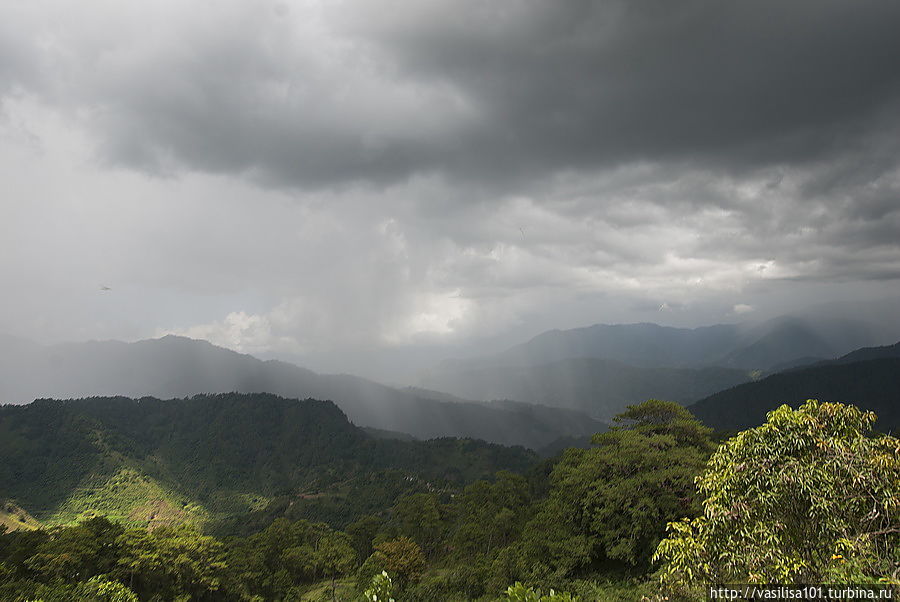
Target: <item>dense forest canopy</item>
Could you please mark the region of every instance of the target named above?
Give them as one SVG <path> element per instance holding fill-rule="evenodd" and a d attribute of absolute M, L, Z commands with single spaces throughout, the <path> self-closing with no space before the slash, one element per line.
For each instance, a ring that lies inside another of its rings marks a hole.
<path fill-rule="evenodd" d="M 404 491 L 457 486 L 503 469 L 524 471 L 537 459 L 533 452 L 470 440 L 439 439 L 423 442 L 373 438 L 354 426 L 332 402 L 287 400 L 273 395 L 220 394 L 180 400 L 97 398 L 64 401 L 40 400 L 28 405 L 0 407 L 0 488 L 40 520 L 56 525 L 102 509 L 105 514 L 133 523 L 230 521 L 231 515 L 285 504 L 317 508 L 316 512 L 347 522 L 366 504 L 379 505 Z M 343 510 L 347 498 L 355 510 Z"/>
<path fill-rule="evenodd" d="M 622 412 L 611 430 L 595 435 L 588 450 L 573 448 L 547 461 L 529 452 L 463 440 L 408 442 L 371 439 L 328 402 L 288 400 L 268 395 L 218 395 L 179 400 L 104 398 L 64 401 L 42 400 L 29 406 L 0 408 L 4 450 L 3 491 L 16 491 L 3 509 L 14 524 L 0 526 L 0 600 L 358 600 L 367 595 L 388 595 L 397 600 L 625 600 L 703 597 L 704 583 L 725 579 L 754 582 L 828 580 L 836 582 L 897 584 L 900 567 L 900 441 L 871 431 L 874 415 L 840 404 L 809 402 L 797 410 L 781 407 L 763 425 L 723 441 L 676 403 L 651 400 Z M 69 490 L 54 488 L 55 466 L 82 471 Z M 29 441 L 50 426 L 62 436 L 54 447 L 49 435 Z M 785 536 L 753 538 L 759 529 L 782 529 Z M 53 455 L 36 454 L 35 444 L 46 446 Z M 45 522 L 38 529 L 27 511 Z"/>

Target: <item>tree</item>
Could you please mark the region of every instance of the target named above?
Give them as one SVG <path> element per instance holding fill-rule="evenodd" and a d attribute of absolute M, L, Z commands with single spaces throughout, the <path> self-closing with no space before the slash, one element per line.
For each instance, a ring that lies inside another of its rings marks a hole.
<path fill-rule="evenodd" d="M 694 478 L 700 473 L 713 448 L 709 435 L 711 431 L 695 420 L 687 410 L 675 403 L 656 400 L 630 407 L 616 418 L 617 426 L 592 438 L 593 449 L 568 449 L 552 472 L 550 495 L 525 531 L 525 550 L 535 564 L 546 563 L 553 572 L 564 575 L 593 562 L 611 560 L 642 567 L 647 565 L 657 544 L 664 535 L 667 522 L 695 512 L 697 508 Z"/>
<path fill-rule="evenodd" d="M 82 522 L 77 525 L 69 527 L 57 527 L 50 530 L 35 554 L 26 560 L 24 564 L 31 570 L 48 580 L 57 579 L 72 581 L 85 580 L 97 574 L 110 572 L 115 568 L 119 549 L 117 540 L 123 531 L 122 527 L 102 517 L 97 517 Z"/>
<path fill-rule="evenodd" d="M 785 405 L 769 413 L 765 425 L 742 432 L 721 446 L 697 481 L 703 500 L 703 516 L 669 524 L 669 537 L 661 542 L 654 557 L 663 563 L 660 575 L 664 584 L 673 589 L 688 587 L 693 583 L 775 582 L 814 583 L 864 583 L 879 579 L 897 583 L 900 566 L 900 439 L 870 434 L 875 415 L 847 405 L 809 400 L 796 411 Z"/>
<path fill-rule="evenodd" d="M 119 582 L 109 580 L 101 576 L 97 576 L 89 580 L 78 585 L 75 590 L 76 599 L 93 602 L 138 602 L 138 597 L 130 590 Z"/>
<path fill-rule="evenodd" d="M 375 546 L 376 550 L 375 554 L 379 554 L 385 570 L 393 577 L 400 589 L 404 589 L 407 585 L 418 580 L 426 566 L 426 561 L 421 549 L 415 542 L 407 537 L 401 537 L 396 539 L 383 542 Z"/>
<path fill-rule="evenodd" d="M 229 542 L 228 566 L 246 596 L 256 595 L 266 599 L 281 599 L 291 590 L 325 577 L 331 578 L 334 592 L 336 576 L 350 571 L 356 563 L 356 554 L 350 536 L 345 533 L 334 530 L 325 523 L 314 523 L 304 520 L 295 521 L 279 518 L 262 531 L 243 539 L 238 538 Z"/>
<path fill-rule="evenodd" d="M 443 529 L 440 504 L 436 496 L 430 493 L 418 493 L 399 498 L 393 509 L 397 526 L 401 533 L 416 541 L 422 548 L 425 555 L 430 557 L 436 551 L 437 543 L 440 539 Z"/>
<path fill-rule="evenodd" d="M 330 576 L 331 580 L 332 600 L 335 601 L 335 575 L 348 573 L 354 566 L 356 558 L 356 552 L 351 544 L 350 538 L 347 534 L 339 532 L 331 532 L 318 542 L 317 559 L 318 566 L 325 576 Z"/>
<path fill-rule="evenodd" d="M 466 487 L 453 501 L 455 523 L 452 541 L 454 549 L 458 554 L 470 557 L 474 554 L 487 553 L 494 549 L 507 546 L 517 537 L 527 521 L 527 516 L 530 505 L 531 495 L 528 483 L 524 477 L 505 471 L 499 471 L 494 483 L 478 481 Z"/>
<path fill-rule="evenodd" d="M 366 515 L 357 520 L 346 527 L 345 531 L 351 538 L 352 544 L 357 553 L 358 560 L 362 562 L 374 552 L 373 541 L 384 523 L 383 519 L 373 515 Z"/>
<path fill-rule="evenodd" d="M 215 538 L 201 534 L 189 526 L 162 527 L 152 531 L 133 529 L 126 531 L 118 540 L 124 551 L 118 562 L 120 578 L 139 594 L 160 594 L 171 600 L 186 594 L 193 599 L 223 598 L 222 588 L 227 569 L 224 546 Z"/>

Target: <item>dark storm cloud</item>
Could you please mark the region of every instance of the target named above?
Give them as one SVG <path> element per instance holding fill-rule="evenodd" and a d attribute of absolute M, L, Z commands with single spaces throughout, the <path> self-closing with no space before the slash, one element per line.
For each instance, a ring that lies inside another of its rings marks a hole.
<path fill-rule="evenodd" d="M 897 130 L 900 3 L 884 1 L 842 2 L 546 2 L 524 0 L 506 3 L 473 0 L 461 2 L 348 2 L 313 14 L 260 3 L 175 12 L 170 33 L 149 47 L 124 36 L 92 31 L 60 52 L 45 49 L 46 77 L 61 102 L 91 108 L 91 124 L 102 136 L 102 151 L 109 161 L 152 171 L 247 172 L 270 185 L 315 188 L 358 182 L 382 185 L 422 173 L 442 173 L 463 182 L 517 186 L 565 169 L 592 170 L 636 161 L 697 163 L 741 172 L 761 165 L 792 164 L 842 155 L 867 144 L 870 136 Z M 163 20 L 165 12 L 148 9 L 147 14 L 122 17 Z"/>
<path fill-rule="evenodd" d="M 730 164 L 791 162 L 841 152 L 860 135 L 877 131 L 896 116 L 881 113 L 896 105 L 900 72 L 897 68 L 900 45 L 895 31 L 900 5 L 888 2 L 741 2 L 631 2 L 520 2 L 512 4 L 467 3 L 483 10 L 446 9 L 438 14 L 424 9 L 408 20 L 367 14 L 359 27 L 364 33 L 378 35 L 383 48 L 418 77 L 449 79 L 471 94 L 488 113 L 489 128 L 481 131 L 481 140 L 497 162 L 510 166 L 593 167 L 600 163 L 694 157 Z"/>

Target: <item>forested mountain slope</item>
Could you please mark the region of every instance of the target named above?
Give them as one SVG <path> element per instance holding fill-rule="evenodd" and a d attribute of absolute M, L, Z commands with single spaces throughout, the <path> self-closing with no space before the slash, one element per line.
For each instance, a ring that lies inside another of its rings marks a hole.
<path fill-rule="evenodd" d="M 327 496 L 355 481 L 371 482 L 377 491 L 379 479 L 410 482 L 457 485 L 494 474 L 498 469 L 525 470 L 537 459 L 532 452 L 469 440 L 444 439 L 422 442 L 374 439 L 350 423 L 340 409 L 331 402 L 313 400 L 297 401 L 270 395 L 221 394 L 173 400 L 113 398 L 92 398 L 66 401 L 39 400 L 25 406 L 0 405 L 0 497 L 11 499 L 42 522 L 67 522 L 93 514 L 105 514 L 119 520 L 142 523 L 201 522 L 263 507 L 278 496 L 292 496 L 295 502 Z M 391 481 L 391 496 L 404 493 Z"/>
<path fill-rule="evenodd" d="M 765 421 L 766 413 L 785 403 L 797 408 L 806 398 L 851 403 L 863 409 L 874 411 L 878 417 L 877 429 L 896 432 L 900 429 L 900 357 L 884 357 L 861 361 L 846 362 L 842 360 L 827 362 L 804 368 L 799 368 L 772 375 L 756 382 L 747 383 L 716 393 L 688 407 L 690 411 L 708 425 L 721 430 L 738 430 L 757 426 Z"/>

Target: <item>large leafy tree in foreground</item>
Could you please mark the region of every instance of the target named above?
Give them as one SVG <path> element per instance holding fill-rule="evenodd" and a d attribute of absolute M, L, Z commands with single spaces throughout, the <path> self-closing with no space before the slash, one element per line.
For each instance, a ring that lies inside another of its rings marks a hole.
<path fill-rule="evenodd" d="M 659 541 L 664 537 L 667 522 L 699 511 L 694 479 L 702 470 L 713 448 L 709 429 L 700 424 L 687 410 L 675 403 L 649 399 L 641 404 L 630 407 L 616 418 L 617 426 L 592 438 L 593 449 L 569 449 L 551 474 L 551 494 L 525 532 L 525 550 L 532 565 L 547 563 L 550 570 L 558 575 L 570 574 L 578 568 L 609 560 L 639 567 L 646 566 Z"/>
<path fill-rule="evenodd" d="M 809 400 L 796 411 L 785 405 L 770 413 L 766 424 L 742 433 L 723 444 L 711 458 L 706 471 L 696 480 L 703 499 L 703 515 L 693 520 L 686 519 L 669 525 L 670 535 L 659 546 L 655 557 L 664 563 L 660 572 L 665 583 L 677 589 L 694 583 L 775 582 L 814 583 L 897 581 L 900 565 L 900 440 L 889 436 L 873 436 L 870 431 L 876 415 L 847 405 Z"/>

